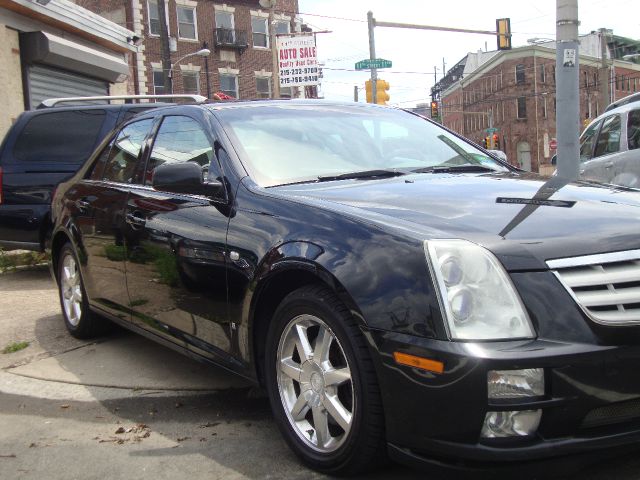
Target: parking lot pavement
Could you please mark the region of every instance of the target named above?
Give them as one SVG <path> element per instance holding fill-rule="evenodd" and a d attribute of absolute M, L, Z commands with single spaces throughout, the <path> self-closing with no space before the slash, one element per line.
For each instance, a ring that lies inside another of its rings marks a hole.
<path fill-rule="evenodd" d="M 304 479 L 327 478 L 302 467 L 283 441 L 271 417 L 268 402 L 262 393 L 222 370 L 204 366 L 141 337 L 121 331 L 93 342 L 79 341 L 69 336 L 64 328 L 53 282 L 44 269 L 0 275 L 0 350 L 9 343 L 27 341 L 30 346 L 18 352 L 0 356 L 0 479 L 129 479 L 133 478 L 248 479 Z M 578 474 L 574 478 L 593 480 L 638 478 L 640 461 L 628 455 Z M 406 480 L 425 477 L 424 473 L 394 465 L 365 478 Z M 455 478 L 450 475 L 439 476 L 429 478 Z"/>

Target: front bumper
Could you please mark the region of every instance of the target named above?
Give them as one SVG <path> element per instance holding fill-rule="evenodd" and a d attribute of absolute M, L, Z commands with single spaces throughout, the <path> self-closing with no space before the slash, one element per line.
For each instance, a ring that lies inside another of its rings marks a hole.
<path fill-rule="evenodd" d="M 615 454 L 638 445 L 640 437 L 640 346 L 609 346 L 554 342 L 542 340 L 507 342 L 467 343 L 432 340 L 399 333 L 374 331 L 368 333 L 373 348 L 377 350 L 376 360 L 386 416 L 387 437 L 392 456 L 408 463 L 442 463 L 507 467 L 511 464 L 585 454 L 594 459 L 592 452 Z M 487 396 L 487 373 L 491 370 L 513 370 L 525 368 L 545 368 L 545 397 L 535 399 L 490 401 Z M 482 439 L 480 433 L 487 411 L 542 410 L 542 419 L 536 434 L 529 437 Z M 442 375 L 396 364 L 393 357 L 395 351 L 444 362 L 445 369 Z"/>

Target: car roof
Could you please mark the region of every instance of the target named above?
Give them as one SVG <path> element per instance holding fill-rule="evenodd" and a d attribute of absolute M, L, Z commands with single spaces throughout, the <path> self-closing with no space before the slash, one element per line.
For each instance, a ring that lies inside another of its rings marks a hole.
<path fill-rule="evenodd" d="M 635 102 L 640 102 L 640 92 L 626 96 L 612 103 L 606 108 L 604 113 L 611 111 L 619 107 L 628 105 Z"/>
<path fill-rule="evenodd" d="M 640 109 L 640 101 L 632 101 L 622 105 L 609 110 L 607 110 L 589 123 L 582 132 L 581 135 L 589 128 L 594 124 L 604 118 L 617 114 L 623 114 L 628 112 L 628 111 Z"/>

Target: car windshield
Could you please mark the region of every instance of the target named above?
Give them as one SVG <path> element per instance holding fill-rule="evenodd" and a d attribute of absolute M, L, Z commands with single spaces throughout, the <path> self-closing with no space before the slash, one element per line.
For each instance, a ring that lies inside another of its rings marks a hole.
<path fill-rule="evenodd" d="M 507 167 L 475 147 L 443 129 L 417 116 L 400 110 L 357 106 L 303 105 L 292 104 L 225 108 L 219 110 L 218 115 L 239 151 L 240 157 L 252 178 L 263 187 L 335 178 L 341 174 L 347 179 L 351 173 L 356 178 L 367 178 L 360 173 L 375 172 L 371 177 L 381 177 L 380 171 L 408 173 L 412 171 L 435 172 L 444 166 L 448 169 L 478 167 L 478 171 L 508 171 Z"/>

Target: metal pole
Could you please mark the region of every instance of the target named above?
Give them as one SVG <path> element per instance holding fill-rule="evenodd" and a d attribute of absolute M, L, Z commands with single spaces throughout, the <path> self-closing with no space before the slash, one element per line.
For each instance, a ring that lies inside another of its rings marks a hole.
<path fill-rule="evenodd" d="M 556 34 L 557 38 L 556 75 L 556 94 L 557 156 L 558 176 L 570 180 L 577 179 L 579 175 L 579 138 L 580 126 L 579 103 L 579 79 L 578 0 L 557 0 L 557 7 Z"/>
<path fill-rule="evenodd" d="M 276 99 L 280 98 L 279 60 L 278 55 L 277 43 L 275 31 L 275 1 L 274 1 L 270 10 L 269 25 L 271 47 L 272 59 L 272 67 L 273 71 L 272 75 L 273 83 L 273 90 L 274 98 Z"/>
<path fill-rule="evenodd" d="M 171 56 L 169 41 L 168 30 L 166 21 L 167 17 L 166 12 L 166 6 L 163 0 L 158 0 L 157 2 L 159 26 L 159 30 L 161 51 L 163 75 L 164 91 L 169 94 L 173 93 L 172 71 Z"/>
<path fill-rule="evenodd" d="M 357 102 L 359 101 L 358 96 L 358 87 L 356 84 L 354 87 L 354 102 L 358 103 Z"/>
<path fill-rule="evenodd" d="M 370 60 L 373 62 L 376 58 L 375 47 L 375 40 L 374 36 L 375 20 L 372 11 L 367 12 L 368 29 L 369 39 Z M 372 89 L 372 103 L 377 103 L 377 69 L 372 67 L 370 76 Z"/>
<path fill-rule="evenodd" d="M 610 92 L 609 88 L 610 86 L 609 63 L 607 57 L 607 50 L 608 52 L 607 44 L 606 29 L 601 28 L 599 37 L 601 50 L 601 67 L 599 72 L 600 92 L 600 107 L 599 113 L 604 112 L 606 108 L 610 103 Z"/>
<path fill-rule="evenodd" d="M 205 64 L 206 84 L 207 98 L 211 99 L 211 90 L 210 75 L 208 57 L 209 56 L 205 57 Z M 208 44 L 205 40 L 202 45 L 202 48 L 208 49 Z"/>
<path fill-rule="evenodd" d="M 489 109 L 488 116 L 489 132 L 490 132 L 489 136 L 490 140 L 490 150 L 494 150 L 495 148 L 494 138 L 493 123 L 493 111 Z"/>

